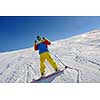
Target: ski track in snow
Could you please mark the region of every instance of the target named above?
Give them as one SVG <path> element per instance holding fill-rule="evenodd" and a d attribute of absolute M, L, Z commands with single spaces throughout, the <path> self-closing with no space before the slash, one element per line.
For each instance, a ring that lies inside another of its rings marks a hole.
<path fill-rule="evenodd" d="M 65 70 L 63 74 L 59 75 L 56 75 L 56 76 L 46 80 L 42 80 L 42 83 L 49 83 L 47 82 L 54 83 L 95 83 L 99 83 L 100 81 L 100 40 L 100 30 L 95 30 L 90 32 L 89 32 L 79 35 L 66 39 L 62 40 L 54 41 L 50 47 L 49 48 L 52 55 L 55 60 L 60 68 L 62 69 L 64 67 L 61 63 L 55 56 L 56 54 L 60 58 L 62 62 L 73 69 L 68 68 L 68 69 Z M 18 83 L 31 82 L 33 78 L 34 79 L 38 79 L 40 77 L 39 64 L 39 57 L 38 52 L 34 52 L 32 47 L 28 49 L 25 49 L 17 51 L 12 52 L 0 53 L 0 82 L 3 83 L 13 83 L 17 82 Z M 46 67 L 47 65 L 46 71 L 46 75 L 50 75 L 49 74 L 54 72 L 54 70 L 46 61 Z M 74 70 L 77 69 L 79 70 Z"/>

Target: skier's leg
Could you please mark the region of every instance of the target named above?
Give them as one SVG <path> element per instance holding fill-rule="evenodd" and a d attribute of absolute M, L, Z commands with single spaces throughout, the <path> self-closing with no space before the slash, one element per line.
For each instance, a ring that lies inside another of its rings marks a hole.
<path fill-rule="evenodd" d="M 46 67 L 44 63 L 45 62 L 45 58 L 43 54 L 40 54 L 40 72 L 42 77 L 45 73 L 45 69 Z"/>
<path fill-rule="evenodd" d="M 49 52 L 48 51 L 46 56 L 47 60 L 56 71 L 58 70 L 58 67 L 56 63 L 51 56 Z"/>

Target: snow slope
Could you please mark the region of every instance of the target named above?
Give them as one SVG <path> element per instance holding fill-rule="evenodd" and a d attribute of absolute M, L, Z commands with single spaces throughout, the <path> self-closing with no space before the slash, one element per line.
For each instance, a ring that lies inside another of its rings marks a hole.
<path fill-rule="evenodd" d="M 69 69 L 69 68 L 64 71 L 64 73 L 51 77 L 52 78 L 50 82 L 50 79 L 47 79 L 46 82 L 59 83 L 59 82 L 64 83 L 75 83 L 79 81 L 81 83 L 89 83 L 100 82 L 100 30 L 95 30 L 90 32 L 89 32 L 79 35 L 67 39 L 56 41 L 55 40 L 49 48 L 50 51 L 53 57 L 56 61 L 61 69 L 63 68 L 63 66 L 55 56 L 56 55 L 68 66 L 79 70 L 79 74 L 76 70 L 72 69 Z M 11 52 L 0 53 L 0 82 L 3 83 L 17 83 L 15 82 L 21 83 L 26 82 L 30 82 L 33 80 L 31 79 L 36 79 L 40 77 L 39 66 L 39 57 L 38 52 L 34 52 L 33 49 L 34 48 L 27 48 L 29 49 L 25 49 Z M 47 67 L 46 71 L 46 75 L 50 74 L 50 73 L 54 72 L 53 68 L 46 62 Z M 44 80 L 41 82 L 45 82 Z"/>

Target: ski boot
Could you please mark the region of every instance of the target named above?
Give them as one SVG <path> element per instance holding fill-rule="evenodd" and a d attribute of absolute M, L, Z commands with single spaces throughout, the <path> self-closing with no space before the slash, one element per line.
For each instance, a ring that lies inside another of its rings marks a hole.
<path fill-rule="evenodd" d="M 41 74 L 41 78 L 45 77 L 45 73 L 42 72 Z"/>
<path fill-rule="evenodd" d="M 61 71 L 57 68 L 57 69 L 54 70 L 57 72 Z"/>

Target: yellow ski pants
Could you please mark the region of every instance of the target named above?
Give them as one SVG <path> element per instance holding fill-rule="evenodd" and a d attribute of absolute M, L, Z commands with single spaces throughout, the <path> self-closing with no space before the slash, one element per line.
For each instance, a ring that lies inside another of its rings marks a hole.
<path fill-rule="evenodd" d="M 44 63 L 45 63 L 45 60 L 47 60 L 55 70 L 58 69 L 56 62 L 54 61 L 49 52 L 45 52 L 45 53 L 40 54 L 40 70 L 41 74 L 44 73 L 45 73 L 45 69 L 46 67 Z"/>

